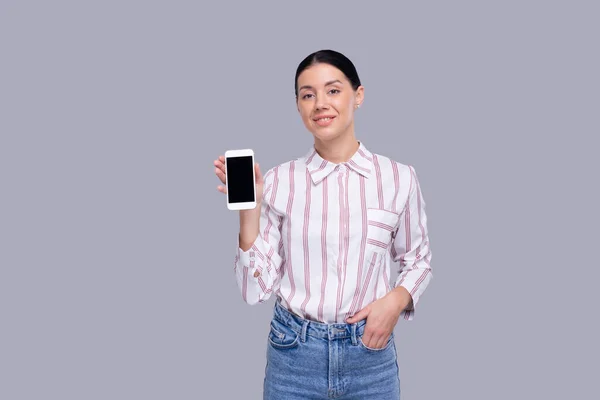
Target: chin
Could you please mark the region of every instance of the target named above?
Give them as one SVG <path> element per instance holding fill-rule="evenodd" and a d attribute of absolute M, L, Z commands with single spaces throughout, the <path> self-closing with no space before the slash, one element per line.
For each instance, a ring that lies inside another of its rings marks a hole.
<path fill-rule="evenodd" d="M 341 129 L 338 127 L 331 127 L 324 128 L 311 126 L 310 130 L 313 135 L 317 138 L 322 141 L 328 141 L 339 138 L 339 137 L 343 136 L 347 129 Z"/>
<path fill-rule="evenodd" d="M 314 137 L 319 140 L 323 142 L 325 142 L 333 140 L 338 138 L 342 135 L 340 133 L 336 131 L 332 132 L 314 131 L 312 131 Z"/>

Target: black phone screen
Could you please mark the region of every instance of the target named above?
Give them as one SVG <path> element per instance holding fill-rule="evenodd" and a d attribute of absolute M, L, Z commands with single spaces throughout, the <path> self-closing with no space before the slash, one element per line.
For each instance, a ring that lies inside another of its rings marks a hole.
<path fill-rule="evenodd" d="M 239 157 L 229 157 L 226 159 L 227 167 L 227 173 L 228 197 L 230 203 L 253 202 L 255 201 L 254 194 L 254 186 L 253 167 L 252 156 L 241 156 Z"/>

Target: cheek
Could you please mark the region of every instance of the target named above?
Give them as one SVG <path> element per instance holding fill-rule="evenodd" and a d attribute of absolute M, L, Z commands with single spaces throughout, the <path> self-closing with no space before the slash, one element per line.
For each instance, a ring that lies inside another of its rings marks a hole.
<path fill-rule="evenodd" d="M 351 100 L 346 98 L 342 99 L 339 99 L 339 100 L 336 105 L 337 109 L 342 113 L 347 114 L 351 114 L 353 109 L 353 104 Z"/>
<path fill-rule="evenodd" d="M 305 108 L 301 107 L 300 106 L 299 111 L 300 115 L 302 119 L 303 120 L 309 122 L 310 120 L 310 111 Z"/>

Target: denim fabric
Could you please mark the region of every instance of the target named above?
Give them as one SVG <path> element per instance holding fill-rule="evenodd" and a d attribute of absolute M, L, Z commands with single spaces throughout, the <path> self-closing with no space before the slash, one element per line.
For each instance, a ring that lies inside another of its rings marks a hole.
<path fill-rule="evenodd" d="M 374 400 L 400 400 L 400 383 L 396 349 L 393 332 L 383 349 L 371 349 L 366 347 L 362 341 L 366 321 L 362 320 L 354 324 L 325 324 L 304 319 L 288 311 L 277 300 L 268 336 L 267 355 L 264 384 L 263 400 L 307 400 L 311 399 Z"/>

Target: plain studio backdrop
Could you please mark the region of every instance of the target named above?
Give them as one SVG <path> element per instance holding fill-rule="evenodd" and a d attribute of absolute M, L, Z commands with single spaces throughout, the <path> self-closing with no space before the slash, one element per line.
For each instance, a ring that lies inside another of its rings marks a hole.
<path fill-rule="evenodd" d="M 268 328 L 274 301 L 251 307 L 243 302 L 232 272 L 239 218 L 226 208 L 225 196 L 218 192 L 212 161 L 228 149 L 252 147 L 263 171 L 306 153 L 313 143 L 295 108 L 293 79 L 297 64 L 309 53 L 327 47 L 343 52 L 355 63 L 365 88 L 365 102 L 356 115 L 356 134 L 371 150 L 416 167 L 427 206 L 434 274 L 413 321 L 399 321 L 396 330 L 403 399 L 530 399 L 598 398 L 598 212 L 598 151 L 600 128 L 599 4 L 592 1 L 454 1 L 402 2 L 391 5 L 363 2 L 294 2 L 104 1 L 0 1 L 0 399 L 261 399 Z"/>

